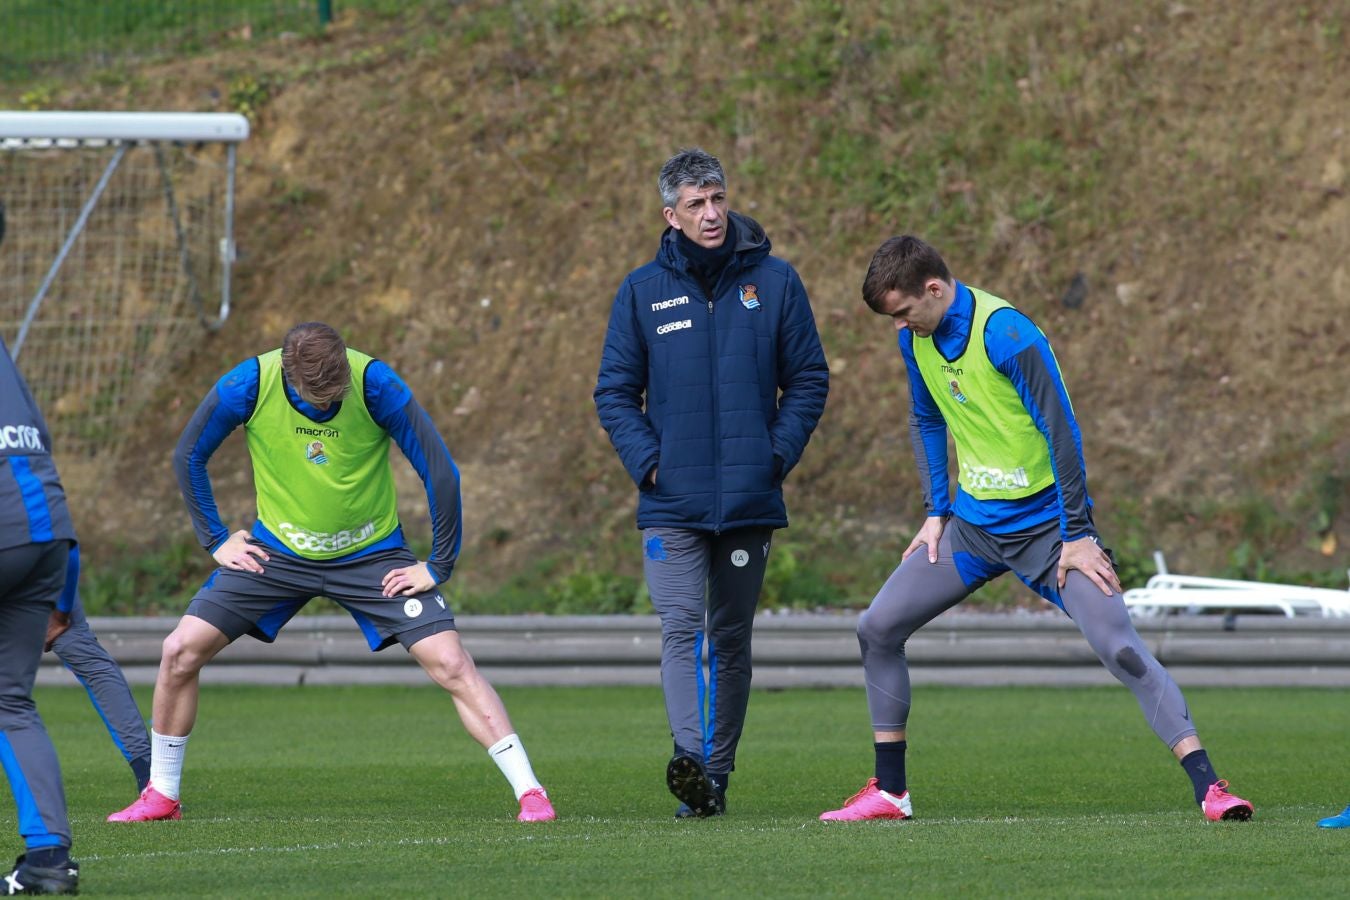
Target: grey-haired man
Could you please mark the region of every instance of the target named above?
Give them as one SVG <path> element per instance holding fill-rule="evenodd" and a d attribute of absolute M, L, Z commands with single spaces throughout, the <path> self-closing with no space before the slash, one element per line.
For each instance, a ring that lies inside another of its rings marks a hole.
<path fill-rule="evenodd" d="M 681 802 L 678 818 L 721 815 L 747 707 L 751 675 L 751 632 L 774 529 L 788 525 L 781 483 L 796 465 L 825 407 L 829 372 L 805 288 L 792 266 L 770 254 L 770 242 L 758 222 L 729 209 L 725 174 L 719 161 L 701 149 L 681 150 L 663 165 L 658 180 L 667 225 L 655 259 L 624 278 L 613 304 L 594 396 L 600 419 L 639 493 L 637 524 L 643 533 L 644 569 L 652 601 L 662 623 L 661 678 L 675 752 L 667 767 L 667 786 Z M 708 661 L 706 677 L 701 663 L 706 642 Z"/>

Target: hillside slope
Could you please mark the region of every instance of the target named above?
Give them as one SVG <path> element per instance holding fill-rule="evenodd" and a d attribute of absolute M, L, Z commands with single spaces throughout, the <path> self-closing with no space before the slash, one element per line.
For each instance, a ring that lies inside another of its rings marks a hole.
<path fill-rule="evenodd" d="M 467 529 L 460 583 L 483 590 L 520 575 L 638 569 L 633 491 L 596 421 L 590 396 L 610 302 L 623 275 L 652 257 L 662 225 L 654 173 L 675 148 L 698 144 L 722 157 L 734 206 L 757 217 L 809 288 L 833 372 L 829 408 L 788 489 L 793 524 L 781 544 L 836 569 L 829 591 L 863 597 L 898 557 L 922 514 L 905 428 L 906 388 L 890 325 L 862 306 L 858 287 L 872 250 L 891 233 L 918 232 L 943 249 L 958 277 L 1010 298 L 1050 333 L 1079 414 L 1099 521 L 1136 579 L 1157 545 L 1177 570 L 1302 573 L 1338 585 L 1350 555 L 1335 537 L 1350 539 L 1350 328 L 1350 235 L 1347 14 L 1341 2 L 1068 0 L 1053 4 L 925 0 L 905 5 L 794 0 L 681 6 L 652 2 L 540 3 L 467 4 L 384 19 L 347 12 L 324 38 L 242 46 L 57 91 L 64 108 L 225 109 L 244 92 L 260 111 L 242 159 L 236 310 L 226 328 L 196 349 L 125 458 L 117 481 L 76 495 L 84 539 L 96 556 L 189 538 L 168 459 L 178 431 L 215 378 L 237 360 L 275 345 L 293 322 L 320 317 L 399 369 L 438 422 L 462 469 Z M 213 467 L 224 514 L 242 528 L 253 509 L 240 440 Z M 405 518 L 417 524 L 426 502 L 403 468 Z M 1088 287 L 1081 306 L 1061 302 L 1077 275 Z"/>

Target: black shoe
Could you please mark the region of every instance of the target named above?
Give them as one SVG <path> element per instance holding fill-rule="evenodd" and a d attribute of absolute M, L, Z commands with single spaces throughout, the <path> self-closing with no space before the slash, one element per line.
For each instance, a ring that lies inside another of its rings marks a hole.
<path fill-rule="evenodd" d="M 717 791 L 701 762 L 688 755 L 676 754 L 669 762 L 666 773 L 667 785 L 673 795 L 682 802 L 682 807 L 676 813 L 676 818 L 707 817 L 722 815 L 726 809 L 723 795 Z"/>
<path fill-rule="evenodd" d="M 687 804 L 681 803 L 673 816 L 677 819 L 683 819 L 699 817 L 695 813 Z M 717 811 L 707 815 L 719 816 L 725 814 L 725 794 L 719 795 L 720 802 L 720 806 Z"/>
<path fill-rule="evenodd" d="M 56 867 L 40 867 L 31 865 L 26 862 L 26 855 L 21 855 L 16 859 L 14 871 L 4 876 L 0 886 L 0 893 L 11 895 L 70 894 L 78 894 L 79 866 L 77 862 L 69 860 L 63 865 Z"/>

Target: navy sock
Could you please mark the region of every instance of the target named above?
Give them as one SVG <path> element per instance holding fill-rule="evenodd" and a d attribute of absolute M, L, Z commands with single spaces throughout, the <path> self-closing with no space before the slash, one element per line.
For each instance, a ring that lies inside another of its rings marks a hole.
<path fill-rule="evenodd" d="M 25 854 L 27 863 L 32 866 L 42 868 L 55 868 L 65 864 L 69 861 L 69 848 L 59 846 L 29 850 Z"/>
<path fill-rule="evenodd" d="M 137 788 L 138 792 L 143 791 L 149 782 L 150 774 L 150 757 L 143 757 L 131 760 L 129 764 L 133 772 L 137 782 Z"/>
<path fill-rule="evenodd" d="M 1192 752 L 1183 757 L 1180 762 L 1183 768 L 1192 781 L 1197 805 L 1202 805 L 1209 787 L 1220 780 L 1213 768 L 1204 749 L 1200 749 Z"/>
<path fill-rule="evenodd" d="M 875 758 L 875 775 L 880 789 L 896 796 L 902 795 L 906 791 L 905 756 L 907 742 L 903 740 L 892 742 L 874 742 Z"/>

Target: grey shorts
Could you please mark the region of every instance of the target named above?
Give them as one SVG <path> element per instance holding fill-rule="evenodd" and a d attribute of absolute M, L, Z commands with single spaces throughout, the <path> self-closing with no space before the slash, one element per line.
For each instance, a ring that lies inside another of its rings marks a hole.
<path fill-rule="evenodd" d="M 972 592 L 980 586 L 1010 570 L 1025 584 L 1045 599 L 1064 609 L 1058 586 L 1058 567 L 1062 546 L 1058 519 L 1052 519 L 1025 531 L 1003 534 L 994 534 L 954 516 L 948 524 L 954 563 L 965 584 Z M 1103 551 L 1114 561 L 1114 555 L 1110 549 L 1103 547 Z"/>
<path fill-rule="evenodd" d="M 245 634 L 270 643 L 307 602 L 318 596 L 327 597 L 349 611 L 374 652 L 398 642 L 407 647 L 430 635 L 456 629 L 453 615 L 438 588 L 412 596 L 382 597 L 382 579 L 388 571 L 419 562 L 408 549 L 383 551 L 352 560 L 322 561 L 302 559 L 268 547 L 270 559 L 262 562 L 264 573 L 217 568 L 194 596 L 186 612 L 204 620 L 223 632 L 232 641 Z"/>

